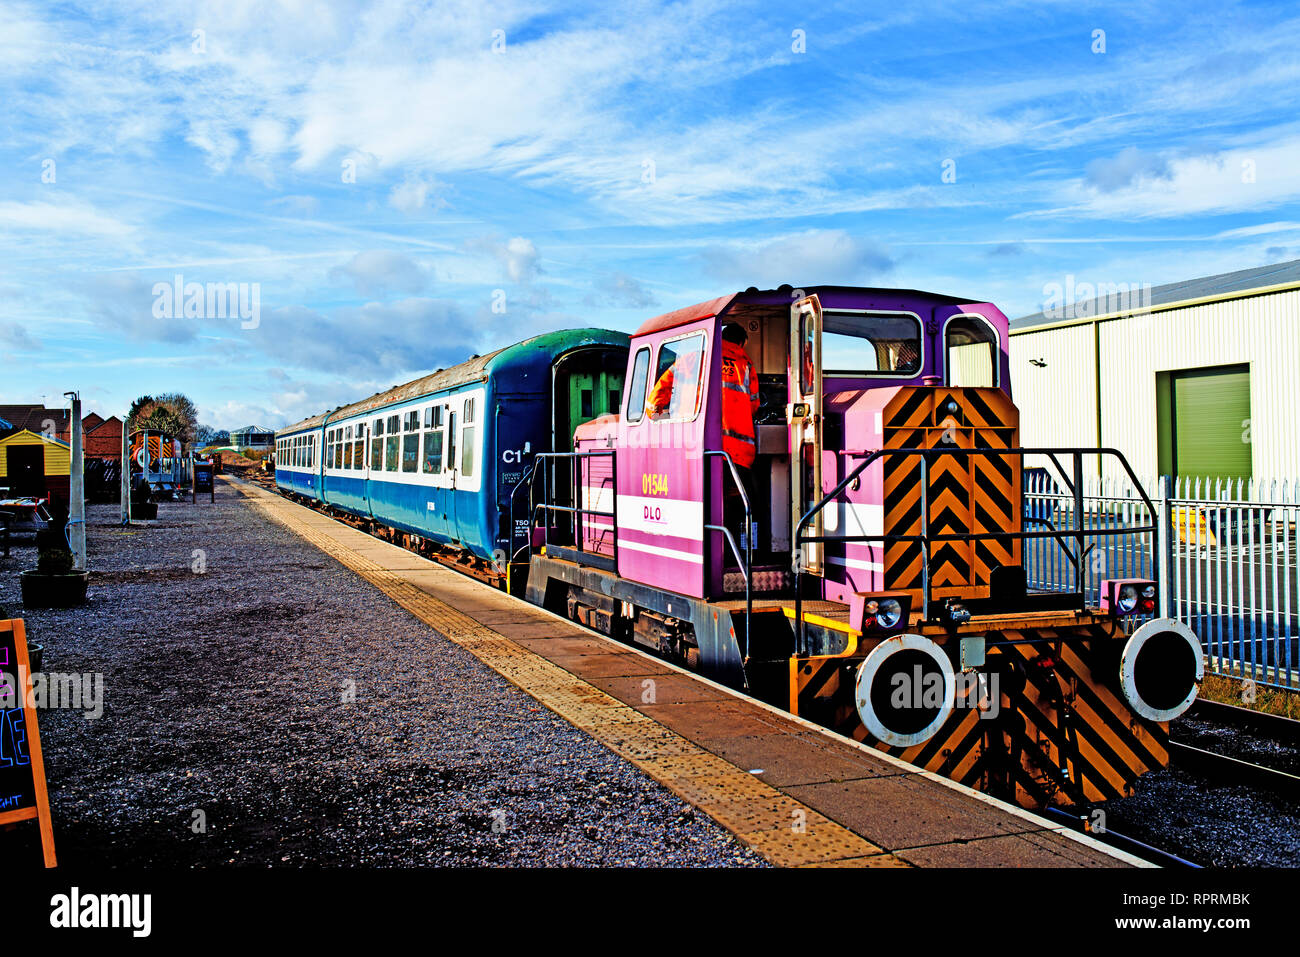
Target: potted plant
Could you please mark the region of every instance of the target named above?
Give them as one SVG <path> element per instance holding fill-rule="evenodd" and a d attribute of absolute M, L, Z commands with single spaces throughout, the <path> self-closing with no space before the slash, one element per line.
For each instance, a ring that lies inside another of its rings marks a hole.
<path fill-rule="evenodd" d="M 24 606 L 31 608 L 65 608 L 79 605 L 85 602 L 88 577 L 87 572 L 74 570 L 74 559 L 65 535 L 66 516 L 59 516 L 37 535 L 38 561 L 35 569 L 22 572 L 20 578 Z"/>

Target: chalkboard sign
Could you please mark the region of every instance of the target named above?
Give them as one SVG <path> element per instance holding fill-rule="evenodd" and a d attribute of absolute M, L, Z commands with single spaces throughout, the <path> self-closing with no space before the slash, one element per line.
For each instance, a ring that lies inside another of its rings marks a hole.
<path fill-rule="evenodd" d="M 40 829 L 46 867 L 53 867 L 56 863 L 51 820 L 35 709 L 27 694 L 30 674 L 24 621 L 17 620 L 0 620 L 0 825 L 36 819 Z"/>
<path fill-rule="evenodd" d="M 210 463 L 199 463 L 194 466 L 194 486 L 197 491 L 206 492 L 212 491 L 213 479 L 213 471 Z"/>
<path fill-rule="evenodd" d="M 215 465 L 213 459 L 196 459 L 193 463 L 193 479 L 191 484 L 192 496 L 192 502 L 197 502 L 197 496 L 199 492 L 205 492 L 209 494 L 212 502 L 215 502 L 215 488 L 214 481 Z"/>

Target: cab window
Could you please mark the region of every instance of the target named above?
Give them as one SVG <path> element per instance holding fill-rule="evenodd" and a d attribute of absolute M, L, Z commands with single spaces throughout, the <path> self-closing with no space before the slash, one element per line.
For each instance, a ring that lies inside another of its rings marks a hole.
<path fill-rule="evenodd" d="M 703 371 L 705 336 L 702 331 L 681 338 L 661 343 L 656 366 L 655 383 L 645 404 L 646 413 L 653 419 L 692 420 L 698 411 Z"/>
<path fill-rule="evenodd" d="M 634 362 L 630 387 L 628 391 L 628 405 L 626 415 L 628 423 L 634 423 L 641 421 L 644 411 L 650 359 L 650 348 L 642 348 L 637 352 Z"/>
<path fill-rule="evenodd" d="M 999 349 L 996 333 L 984 320 L 973 316 L 958 316 L 949 320 L 945 328 L 945 368 L 948 385 L 968 387 L 993 387 L 997 386 Z"/>
<path fill-rule="evenodd" d="M 922 369 L 922 331 L 920 321 L 911 315 L 882 313 L 853 313 L 828 311 L 823 313 L 823 331 L 821 347 L 823 374 L 850 377 L 872 377 L 882 375 L 917 375 Z"/>

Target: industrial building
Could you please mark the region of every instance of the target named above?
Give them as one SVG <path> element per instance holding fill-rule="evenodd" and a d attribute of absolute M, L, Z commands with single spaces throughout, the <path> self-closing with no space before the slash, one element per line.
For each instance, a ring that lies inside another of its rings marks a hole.
<path fill-rule="evenodd" d="M 275 431 L 251 425 L 231 431 L 229 445 L 238 450 L 249 448 L 260 450 L 272 449 L 275 442 Z"/>
<path fill-rule="evenodd" d="M 1021 444 L 1027 447 L 1098 446 L 1119 449 L 1141 477 L 1167 475 L 1294 480 L 1300 477 L 1300 375 L 1300 260 L 1152 287 L 1093 285 L 1085 291 L 1105 294 L 1070 304 L 1068 294 L 1042 312 L 1012 320 L 1009 347 L 1013 393 L 1021 411 Z M 1086 467 L 1095 475 L 1099 458 L 1089 456 Z M 1113 463 L 1105 463 L 1104 475 L 1119 474 Z"/>

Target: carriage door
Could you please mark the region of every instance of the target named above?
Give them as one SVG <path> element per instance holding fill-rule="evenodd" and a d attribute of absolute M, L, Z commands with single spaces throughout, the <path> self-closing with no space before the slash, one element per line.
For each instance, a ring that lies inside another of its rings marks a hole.
<path fill-rule="evenodd" d="M 808 510 L 820 500 L 822 486 L 821 463 L 822 441 L 822 311 L 818 298 L 814 295 L 798 301 L 791 306 L 789 391 L 790 403 L 787 407 L 791 449 L 792 533 Z M 802 561 L 804 570 L 814 574 L 822 575 L 823 549 L 822 543 L 808 543 L 803 546 L 803 554 L 794 556 L 795 561 Z M 804 531 L 805 535 L 820 536 L 824 533 L 823 512 Z"/>
<path fill-rule="evenodd" d="M 361 457 L 358 461 L 355 455 L 356 446 L 354 444 L 354 468 L 366 470 L 362 472 L 362 492 L 363 510 L 371 514 L 370 495 L 370 473 L 367 465 L 370 453 L 370 430 L 367 424 L 359 424 L 356 433 L 361 439 L 360 446 Z"/>

